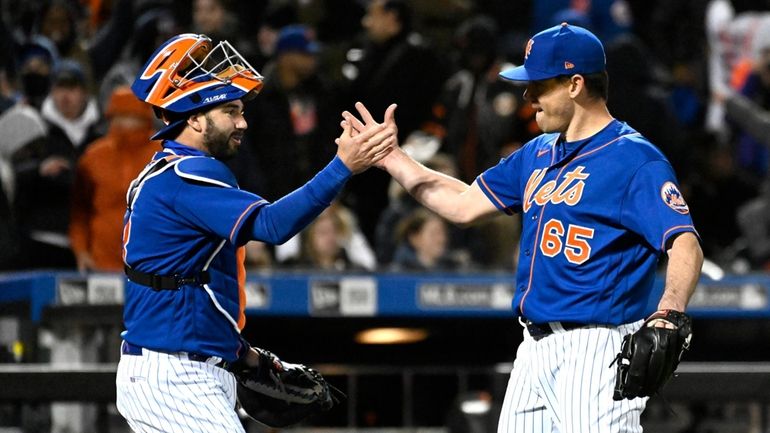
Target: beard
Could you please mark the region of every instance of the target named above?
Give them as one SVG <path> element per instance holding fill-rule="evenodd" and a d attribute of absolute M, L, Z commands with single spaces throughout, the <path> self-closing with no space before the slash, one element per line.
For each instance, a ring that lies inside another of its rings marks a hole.
<path fill-rule="evenodd" d="M 229 133 L 216 127 L 212 118 L 207 114 L 205 114 L 208 126 L 204 134 L 204 145 L 207 149 L 210 155 L 219 160 L 228 160 L 237 154 L 238 150 L 238 143 L 231 143 L 231 139 L 235 133 Z M 240 137 L 241 133 L 237 133 Z"/>

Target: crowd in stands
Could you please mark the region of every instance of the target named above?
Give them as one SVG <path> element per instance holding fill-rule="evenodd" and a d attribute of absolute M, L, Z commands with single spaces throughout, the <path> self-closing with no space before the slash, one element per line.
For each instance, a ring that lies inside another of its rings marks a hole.
<path fill-rule="evenodd" d="M 501 81 L 497 74 L 504 66 L 522 63 L 528 35 L 564 21 L 589 28 L 605 43 L 610 80 L 609 109 L 616 118 L 628 122 L 663 150 L 675 168 L 701 238 L 707 259 L 729 272 L 770 271 L 770 1 L 737 0 L 630 1 L 626 0 L 473 1 L 407 0 L 29 0 L 0 2 L 0 110 L 0 271 L 40 268 L 121 271 L 121 240 L 126 188 L 161 144 L 148 139 L 161 124 L 149 107 L 137 101 L 128 87 L 156 47 L 175 33 L 204 33 L 216 41 L 228 39 L 265 78 L 261 94 L 246 104 L 245 115 L 249 125 L 238 155 L 228 162 L 242 188 L 274 201 L 303 184 L 333 157 L 342 112 L 362 100 L 373 113 L 382 113 L 390 103 L 398 103 L 399 143 L 422 163 L 470 183 L 480 173 L 539 134 L 532 108 L 523 100 L 523 88 Z M 296 268 L 335 271 L 512 270 L 516 265 L 519 217 L 504 216 L 473 228 L 455 228 L 417 204 L 384 171 L 372 169 L 350 181 L 336 203 L 296 238 L 276 247 L 254 242 L 247 245 L 247 264 L 254 269 Z"/>

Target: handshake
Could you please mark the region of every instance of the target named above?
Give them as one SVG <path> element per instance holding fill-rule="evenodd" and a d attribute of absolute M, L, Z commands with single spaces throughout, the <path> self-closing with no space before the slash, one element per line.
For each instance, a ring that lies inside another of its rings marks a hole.
<path fill-rule="evenodd" d="M 338 147 L 337 155 L 353 174 L 358 174 L 373 166 L 384 168 L 383 160 L 397 148 L 397 128 L 394 117 L 396 105 L 392 103 L 385 112 L 385 119 L 383 123 L 378 123 L 363 104 L 359 102 L 355 105 L 361 119 L 357 118 L 347 110 L 342 113 L 343 119 L 340 124 L 343 129 L 342 133 L 335 141 Z"/>

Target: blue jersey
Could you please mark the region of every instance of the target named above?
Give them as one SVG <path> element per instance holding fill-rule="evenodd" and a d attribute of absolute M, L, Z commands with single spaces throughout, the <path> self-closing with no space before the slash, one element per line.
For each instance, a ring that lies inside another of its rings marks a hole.
<path fill-rule="evenodd" d="M 480 175 L 476 181 L 490 200 L 504 213 L 522 212 L 522 233 L 513 308 L 517 314 L 537 323 L 557 321 L 618 325 L 642 319 L 654 281 L 659 256 L 666 251 L 668 240 L 677 233 L 695 231 L 687 206 L 680 191 L 671 165 L 660 151 L 641 135 L 623 122 L 615 120 L 591 138 L 569 143 L 559 142 L 559 134 L 543 134 Z"/>
<path fill-rule="evenodd" d="M 124 310 L 125 340 L 132 344 L 163 352 L 185 351 L 235 360 L 241 347 L 239 333 L 245 324 L 243 284 L 245 280 L 244 257 L 240 233 L 249 217 L 267 203 L 261 197 L 239 189 L 231 172 L 223 163 L 196 149 L 171 141 L 165 141 L 163 151 L 156 154 L 152 162 L 132 185 L 129 193 L 124 232 L 124 262 L 133 269 L 148 274 L 192 276 L 206 270 L 210 277 L 208 283 L 186 285 L 177 290 L 156 290 L 127 280 Z M 160 162 L 154 170 L 149 169 Z"/>

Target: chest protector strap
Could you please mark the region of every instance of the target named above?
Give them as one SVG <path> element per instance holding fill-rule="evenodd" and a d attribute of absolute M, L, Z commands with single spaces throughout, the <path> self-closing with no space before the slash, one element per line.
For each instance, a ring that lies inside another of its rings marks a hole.
<path fill-rule="evenodd" d="M 148 164 L 138 176 L 137 178 L 132 181 L 127 191 L 126 199 L 128 212 L 132 211 L 133 205 L 145 182 L 156 175 L 157 175 L 181 161 L 184 158 L 176 155 L 170 155 L 156 160 L 155 160 Z"/>
<path fill-rule="evenodd" d="M 172 276 L 166 276 L 155 274 L 150 274 L 135 270 L 126 264 L 124 270 L 129 280 L 138 284 L 150 287 L 154 290 L 177 290 L 181 287 L 189 284 L 202 285 L 210 282 L 210 277 L 208 271 L 203 271 L 193 276 L 183 276 L 176 274 Z"/>
<path fill-rule="evenodd" d="M 176 290 L 185 285 L 192 284 L 201 285 L 209 283 L 210 279 L 209 273 L 204 270 L 192 276 L 184 276 L 176 274 L 170 276 L 145 273 L 134 269 L 126 264 L 124 270 L 129 280 L 135 283 L 149 287 L 155 290 Z M 133 205 L 139 194 L 145 182 L 154 176 L 159 174 L 175 165 L 184 158 L 176 155 L 170 155 L 151 162 L 131 184 L 128 190 L 126 198 L 128 212 L 132 211 Z"/>

